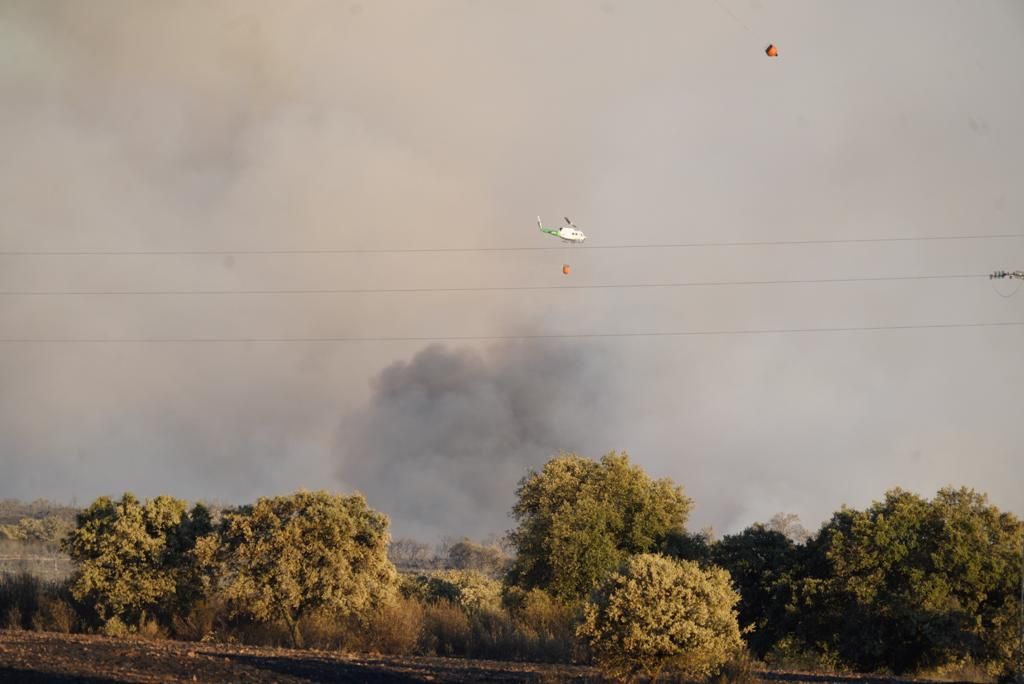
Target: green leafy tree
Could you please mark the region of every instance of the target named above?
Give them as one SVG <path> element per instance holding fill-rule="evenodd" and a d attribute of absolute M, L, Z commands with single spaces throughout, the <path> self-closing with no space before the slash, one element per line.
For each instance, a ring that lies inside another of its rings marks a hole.
<path fill-rule="evenodd" d="M 189 513 L 186 502 L 165 495 L 142 503 L 129 493 L 125 493 L 119 501 L 102 496 L 77 516 L 77 525 L 65 538 L 62 546 L 77 566 L 70 589 L 75 599 L 90 606 L 102 622 L 114 625 L 138 626 L 149 616 L 166 620 L 185 611 L 201 595 L 203 586 L 193 550 L 199 538 L 210 532 L 209 516 L 203 506 L 196 506 Z"/>
<path fill-rule="evenodd" d="M 990 505 L 985 496 L 968 489 L 943 489 L 931 501 L 897 488 L 864 511 L 844 509 L 836 513 L 809 547 L 806 571 L 794 608 L 801 614 L 799 633 L 806 645 L 819 651 L 833 649 L 847 663 L 860 670 L 889 669 L 896 672 L 943 667 L 968 660 L 986 666 L 993 674 L 1008 673 L 1015 646 L 1017 595 L 1020 579 L 1020 547 L 1024 530 L 1017 518 Z"/>
<path fill-rule="evenodd" d="M 502 606 L 502 586 L 500 582 L 474 570 L 456 570 L 451 569 L 433 572 L 429 574 L 403 575 L 401 587 L 404 596 L 428 603 L 435 603 L 446 601 L 459 606 L 468 613 L 497 612 Z"/>
<path fill-rule="evenodd" d="M 739 534 L 726 536 L 711 547 L 712 562 L 728 571 L 741 597 L 738 610 L 740 625 L 751 629 L 747 639 L 752 651 L 761 658 L 786 634 L 791 626 L 788 608 L 792 601 L 794 578 L 799 572 L 800 550 L 785 534 L 756 523 Z"/>
<path fill-rule="evenodd" d="M 705 565 L 711 562 L 712 552 L 715 544 L 705 532 L 691 533 L 684 531 L 680 531 L 669 534 L 665 546 L 664 554 L 678 560 L 690 560 Z"/>
<path fill-rule="evenodd" d="M 703 569 L 693 561 L 678 561 L 656 554 L 641 554 L 630 558 L 596 590 L 584 607 L 584 621 L 577 634 L 587 640 L 599 665 L 610 675 L 623 678 L 643 673 L 654 680 L 666 669 L 687 678 L 702 679 L 712 674 L 743 647 L 734 607 L 740 598 L 731 587 L 729 574 L 724 569 L 711 567 Z"/>
<path fill-rule="evenodd" d="M 597 462 L 570 454 L 563 454 L 548 461 L 540 472 L 533 472 L 519 482 L 513 514 L 519 525 L 508 535 L 516 554 L 509 573 L 511 583 L 526 589 L 542 588 L 565 600 L 581 600 L 630 555 L 664 550 L 670 536 L 682 532 L 693 502 L 669 479 L 651 480 L 641 468 L 630 463 L 627 455 L 611 452 Z"/>
<path fill-rule="evenodd" d="M 260 499 L 254 504 L 224 514 L 218 555 L 224 564 L 224 593 L 233 603 L 237 612 L 245 613 L 260 621 L 281 619 L 287 625 L 293 646 L 303 645 L 298 621 L 305 615 L 321 609 L 333 611 L 338 617 L 363 616 L 393 596 L 397 582 L 396 571 L 387 556 L 389 538 L 387 517 L 369 508 L 361 495 L 343 496 L 321 491 Z"/>

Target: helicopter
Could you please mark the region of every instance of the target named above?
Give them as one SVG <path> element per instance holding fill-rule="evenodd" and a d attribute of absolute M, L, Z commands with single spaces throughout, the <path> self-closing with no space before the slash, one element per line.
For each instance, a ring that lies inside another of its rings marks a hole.
<path fill-rule="evenodd" d="M 537 220 L 540 231 L 559 238 L 567 242 L 582 244 L 586 240 L 586 236 L 582 231 L 578 230 L 574 223 L 567 217 L 565 217 L 566 225 L 558 229 L 545 227 L 541 219 L 538 215 Z"/>

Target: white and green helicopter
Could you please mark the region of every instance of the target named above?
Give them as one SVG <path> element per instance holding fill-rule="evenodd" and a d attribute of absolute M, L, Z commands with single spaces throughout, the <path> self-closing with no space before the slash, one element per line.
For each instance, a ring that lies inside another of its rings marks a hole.
<path fill-rule="evenodd" d="M 541 232 L 557 237 L 567 242 L 582 244 L 586 240 L 586 236 L 582 231 L 578 230 L 569 218 L 565 216 L 566 225 L 558 229 L 545 227 L 541 219 L 538 215 L 537 220 Z"/>

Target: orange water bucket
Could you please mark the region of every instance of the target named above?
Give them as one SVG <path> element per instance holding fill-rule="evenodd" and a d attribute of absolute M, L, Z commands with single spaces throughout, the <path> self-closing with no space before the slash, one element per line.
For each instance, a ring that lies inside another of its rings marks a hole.
<path fill-rule="evenodd" d="M 778 50 L 774 44 L 770 44 L 765 51 L 766 55 L 770 57 L 778 57 Z"/>
<path fill-rule="evenodd" d="M 565 275 L 569 275 L 571 270 L 569 265 L 568 264 L 564 264 L 562 268 L 562 273 Z"/>

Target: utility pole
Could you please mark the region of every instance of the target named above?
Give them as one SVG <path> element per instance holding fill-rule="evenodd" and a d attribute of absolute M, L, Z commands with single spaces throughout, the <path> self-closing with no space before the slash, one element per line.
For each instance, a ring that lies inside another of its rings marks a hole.
<path fill-rule="evenodd" d="M 1024 684 L 1024 535 L 1022 535 L 1021 544 L 1021 572 L 1019 606 L 1019 636 L 1017 666 L 1017 680 L 1020 684 Z M 1015 279 L 1024 281 L 1024 271 L 1020 270 L 1010 271 L 998 270 L 989 275 L 990 279 Z"/>
<path fill-rule="evenodd" d="M 998 270 L 989 275 L 990 279 L 1015 279 L 1024 280 L 1024 271 L 1019 270 L 1015 271 L 1006 271 Z"/>

